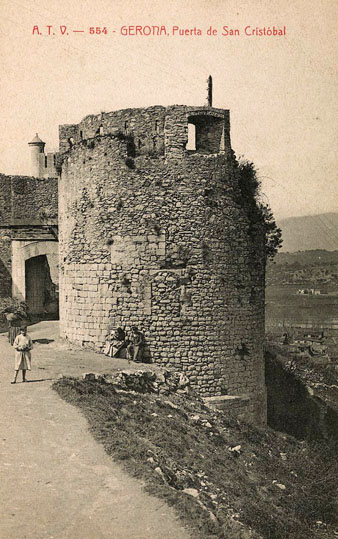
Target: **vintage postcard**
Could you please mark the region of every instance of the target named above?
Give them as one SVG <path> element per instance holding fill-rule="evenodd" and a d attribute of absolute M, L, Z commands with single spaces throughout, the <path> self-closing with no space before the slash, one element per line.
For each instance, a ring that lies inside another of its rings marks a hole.
<path fill-rule="evenodd" d="M 331 0 L 245 0 L 152 0 L 96 0 L 35 2 L 2 0 L 0 7 L 1 93 L 0 138 L 0 537 L 4 539 L 328 539 L 337 536 L 338 353 L 337 4 Z"/>

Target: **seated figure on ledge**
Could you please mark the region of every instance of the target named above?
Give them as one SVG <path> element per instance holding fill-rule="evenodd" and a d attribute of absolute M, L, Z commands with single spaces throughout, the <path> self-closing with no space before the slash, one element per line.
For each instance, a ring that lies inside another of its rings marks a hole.
<path fill-rule="evenodd" d="M 110 357 L 126 358 L 127 354 L 127 344 L 125 338 L 125 331 L 120 327 L 111 330 L 106 342 L 104 350 L 104 354 Z"/>
<path fill-rule="evenodd" d="M 132 326 L 130 332 L 128 340 L 127 353 L 127 359 L 137 362 L 142 362 L 143 356 L 143 335 L 139 331 L 136 326 Z"/>

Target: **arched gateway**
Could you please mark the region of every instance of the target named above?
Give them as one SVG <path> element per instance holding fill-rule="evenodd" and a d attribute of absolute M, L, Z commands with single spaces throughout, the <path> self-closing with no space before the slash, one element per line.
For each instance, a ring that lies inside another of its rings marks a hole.
<path fill-rule="evenodd" d="M 32 314 L 49 313 L 56 313 L 58 309 L 58 243 L 55 241 L 21 241 L 12 241 L 12 293 L 13 297 L 23 300 L 27 303 Z"/>

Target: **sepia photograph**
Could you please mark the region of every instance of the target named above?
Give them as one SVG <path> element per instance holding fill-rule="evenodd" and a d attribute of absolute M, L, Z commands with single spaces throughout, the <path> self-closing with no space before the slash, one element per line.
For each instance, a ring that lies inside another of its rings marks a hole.
<path fill-rule="evenodd" d="M 29 2 L 25 0 L 1 0 L 0 11 L 1 84 L 0 159 L 0 539 L 332 539 L 338 535 L 338 119 L 337 4 L 331 0 L 209 0 L 118 0 Z"/>

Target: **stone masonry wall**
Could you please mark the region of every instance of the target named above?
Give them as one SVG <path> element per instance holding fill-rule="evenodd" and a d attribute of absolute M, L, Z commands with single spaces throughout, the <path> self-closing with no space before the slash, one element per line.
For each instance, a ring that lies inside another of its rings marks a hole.
<path fill-rule="evenodd" d="M 69 150 L 72 144 L 100 135 L 104 135 L 113 134 L 123 136 L 133 135 L 134 153 L 139 155 L 152 153 L 158 155 L 163 154 L 164 150 L 164 133 L 165 107 L 157 106 L 144 109 L 127 109 L 96 115 L 90 115 L 84 118 L 79 124 L 63 125 L 59 126 L 59 134 L 60 140 L 59 147 L 61 152 Z"/>
<path fill-rule="evenodd" d="M 8 296 L 8 293 L 11 289 L 11 238 L 12 234 L 9 229 L 0 229 L 0 297 Z M 0 175 L 0 224 L 10 221 L 12 212 L 11 197 L 11 184 L 10 177 L 2 175 Z"/>
<path fill-rule="evenodd" d="M 11 225 L 21 223 L 27 223 L 38 220 L 40 216 L 47 216 L 51 219 L 56 219 L 58 210 L 58 184 L 56 179 L 42 179 L 24 176 L 9 176 L 0 174 L 0 297 L 11 296 L 12 288 L 12 250 L 11 248 L 12 240 L 25 235 L 30 238 L 34 237 L 48 239 L 50 238 L 48 231 L 43 231 L 31 230 L 26 226 L 22 229 L 13 229 Z"/>
<path fill-rule="evenodd" d="M 134 324 L 145 335 L 147 357 L 158 364 L 181 370 L 189 377 L 190 382 L 203 396 L 232 395 L 257 395 L 256 406 L 264 407 L 264 377 L 262 348 L 264 333 L 264 239 L 262 234 L 253 237 L 246 211 L 242 205 L 237 181 L 236 164 L 231 152 L 228 111 L 175 106 L 164 109 L 164 154 L 142 154 L 128 159 L 128 141 L 121 136 L 119 131 L 76 142 L 64 155 L 59 194 L 60 218 L 60 306 L 62 335 L 72 341 L 85 346 L 102 349 L 109 326 L 120 326 L 128 330 Z M 193 110 L 209 116 L 223 117 L 223 132 L 210 130 L 211 146 L 215 150 L 214 133 L 223 140 L 221 151 L 207 154 L 186 151 L 188 120 Z M 141 127 L 138 108 L 133 112 Z"/>

